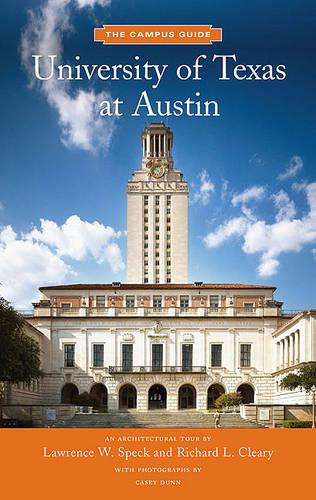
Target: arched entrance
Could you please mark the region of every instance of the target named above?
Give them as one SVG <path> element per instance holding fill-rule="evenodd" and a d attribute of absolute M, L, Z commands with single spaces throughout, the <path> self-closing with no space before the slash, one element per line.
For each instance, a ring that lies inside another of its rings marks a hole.
<path fill-rule="evenodd" d="M 101 383 L 97 383 L 92 386 L 90 390 L 90 394 L 98 399 L 100 407 L 107 408 L 107 401 L 108 397 L 107 389 L 105 385 Z"/>
<path fill-rule="evenodd" d="M 76 385 L 72 383 L 67 383 L 62 387 L 61 394 L 61 403 L 70 404 L 75 404 L 75 398 L 79 395 L 79 391 Z"/>
<path fill-rule="evenodd" d="M 196 392 L 195 388 L 191 385 L 190 384 L 186 384 L 182 386 L 181 386 L 179 390 L 178 402 L 178 406 L 180 410 L 183 409 L 192 409 L 196 408 Z"/>
<path fill-rule="evenodd" d="M 215 407 L 215 402 L 219 396 L 220 396 L 225 393 L 225 391 L 224 387 L 219 384 L 213 384 L 208 388 L 207 401 L 207 408 L 210 409 Z"/>
<path fill-rule="evenodd" d="M 119 409 L 124 410 L 133 409 L 137 407 L 137 392 L 135 387 L 131 384 L 127 384 L 123 386 L 122 386 L 119 392 Z"/>
<path fill-rule="evenodd" d="M 239 392 L 241 395 L 243 404 L 249 404 L 254 402 L 254 390 L 252 386 L 248 384 L 242 384 L 238 387 L 237 392 Z"/>
<path fill-rule="evenodd" d="M 165 409 L 167 406 L 167 392 L 164 386 L 160 385 L 161 384 L 157 384 L 152 386 L 149 390 L 148 395 L 148 407 L 150 410 L 155 409 Z"/>

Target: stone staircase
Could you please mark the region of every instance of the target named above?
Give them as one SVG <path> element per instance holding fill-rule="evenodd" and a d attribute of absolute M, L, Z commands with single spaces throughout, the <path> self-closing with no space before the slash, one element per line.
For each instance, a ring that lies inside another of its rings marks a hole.
<path fill-rule="evenodd" d="M 70 428 L 214 428 L 214 414 L 190 410 L 175 411 L 157 410 L 152 410 L 144 412 L 132 411 L 125 412 L 121 411 L 105 413 L 85 414 L 76 414 L 72 419 L 65 421 L 60 421 L 55 427 Z M 264 427 L 255 422 L 241 418 L 239 414 L 221 414 L 221 428 L 260 428 Z"/>

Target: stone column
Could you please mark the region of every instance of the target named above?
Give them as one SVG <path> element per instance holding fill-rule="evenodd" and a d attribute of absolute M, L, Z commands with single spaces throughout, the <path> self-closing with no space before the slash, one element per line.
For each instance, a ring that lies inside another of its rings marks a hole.
<path fill-rule="evenodd" d="M 289 345 L 288 338 L 287 336 L 284 340 L 284 366 L 285 368 L 289 366 Z"/>
<path fill-rule="evenodd" d="M 150 148 L 150 135 L 148 134 L 147 133 L 146 140 L 147 145 L 146 150 L 146 154 L 147 158 L 149 156 Z"/>
<path fill-rule="evenodd" d="M 163 137 L 163 156 L 166 156 L 166 134 L 164 134 Z"/>
<path fill-rule="evenodd" d="M 276 345 L 276 368 L 277 370 L 280 369 L 281 365 L 281 351 L 280 342 L 277 342 Z"/>
<path fill-rule="evenodd" d="M 294 348 L 295 354 L 295 361 L 294 359 L 295 364 L 299 363 L 300 361 L 300 340 L 299 335 L 300 337 L 299 330 L 297 330 L 294 334 L 295 350 Z"/>
<path fill-rule="evenodd" d="M 284 368 L 284 362 L 285 364 L 284 355 L 284 340 L 281 340 L 280 343 L 280 369 Z"/>
<path fill-rule="evenodd" d="M 293 365 L 294 363 L 294 338 L 292 333 L 289 337 L 289 365 Z"/>
<path fill-rule="evenodd" d="M 256 360 L 256 365 L 253 366 L 257 366 L 259 370 L 264 372 L 265 370 L 264 362 L 265 358 L 264 339 L 264 330 L 263 328 L 259 328 L 257 337 L 258 347 L 257 352 L 251 354 L 255 354 L 257 359 L 253 361 L 255 362 Z"/>
<path fill-rule="evenodd" d="M 232 369 L 234 373 L 236 373 L 238 364 L 238 355 L 236 343 L 236 330 L 232 328 L 228 330 L 231 336 L 231 350 L 232 356 L 230 360 L 229 360 L 231 363 L 231 367 L 228 368 L 231 369 Z"/>

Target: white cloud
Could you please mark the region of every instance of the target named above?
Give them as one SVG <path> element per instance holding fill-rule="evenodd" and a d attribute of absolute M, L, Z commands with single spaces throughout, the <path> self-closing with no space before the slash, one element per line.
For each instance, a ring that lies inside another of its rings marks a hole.
<path fill-rule="evenodd" d="M 108 149 L 115 128 L 114 120 L 110 117 L 100 117 L 98 112 L 100 103 L 104 100 L 111 100 L 110 94 L 106 92 L 97 93 L 92 90 L 87 91 L 82 89 L 70 94 L 70 89 L 67 82 L 51 79 L 40 83 L 41 90 L 52 108 L 56 110 L 61 131 L 62 142 L 68 147 L 76 147 L 94 153 L 101 149 Z M 58 0 L 46 0 L 37 11 L 30 11 L 28 23 L 22 35 L 21 44 L 21 54 L 22 62 L 32 83 L 33 67 L 33 54 L 40 54 L 44 56 L 57 55 L 55 62 L 57 64 L 63 53 L 62 38 L 63 34 L 72 30 L 70 19 L 70 5 L 80 8 L 91 7 L 98 5 L 106 7 L 110 4 L 111 0 Z"/>
<path fill-rule="evenodd" d="M 68 218 L 64 224 L 59 226 L 53 221 L 41 220 L 40 228 L 35 228 L 27 234 L 17 235 L 11 226 L 7 226 L 0 230 L 0 281 L 2 285 L 0 293 L 20 307 L 28 307 L 31 301 L 37 298 L 37 290 L 40 285 L 61 283 L 67 279 L 76 275 L 69 261 L 82 262 L 92 257 L 98 264 L 108 264 L 114 273 L 124 269 L 120 247 L 116 241 L 121 237 L 121 233 L 108 226 L 103 225 L 95 221 L 91 223 L 81 220 L 77 215 Z"/>
<path fill-rule="evenodd" d="M 223 200 L 227 197 L 228 193 L 229 181 L 227 179 L 223 179 L 222 182 L 221 195 L 221 199 Z"/>
<path fill-rule="evenodd" d="M 291 157 L 288 167 L 278 176 L 278 180 L 285 180 L 296 176 L 296 175 L 303 167 L 303 161 L 301 157 L 297 155 Z"/>
<path fill-rule="evenodd" d="M 40 284 L 46 283 L 48 284 L 61 282 L 73 274 L 71 268 L 60 258 L 46 246 L 19 238 L 9 225 L 0 232 L 0 281 L 2 285 L 0 288 L 0 293 L 19 307 L 29 307 L 31 301 L 37 298 L 37 289 Z"/>
<path fill-rule="evenodd" d="M 262 199 L 265 195 L 266 190 L 264 186 L 252 186 L 252 187 L 245 189 L 242 193 L 238 194 L 235 194 L 232 198 L 232 204 L 233 206 L 237 206 L 240 204 L 245 204 L 249 202 L 250 201 L 258 201 Z"/>
<path fill-rule="evenodd" d="M 205 169 L 201 169 L 203 170 L 198 174 L 199 184 L 196 188 L 193 184 L 193 192 L 191 200 L 191 204 L 200 203 L 203 205 L 207 205 L 209 203 L 211 194 L 215 192 L 215 186 L 211 180 L 208 173 Z"/>
<path fill-rule="evenodd" d="M 114 272 L 118 272 L 124 268 L 119 247 L 115 241 L 121 237 L 121 231 L 116 232 L 112 227 L 102 225 L 96 221 L 91 223 L 80 219 L 80 217 L 73 215 L 67 219 L 63 225 L 59 226 L 53 221 L 41 219 L 41 225 L 40 229 L 35 229 L 26 235 L 26 239 L 37 242 L 41 242 L 55 249 L 57 255 L 61 257 L 69 257 L 74 260 L 78 261 L 82 261 L 91 255 L 98 264 L 108 263 Z"/>
<path fill-rule="evenodd" d="M 263 167 L 265 163 L 264 162 L 263 158 L 257 153 L 255 153 L 249 160 L 248 162 L 250 166 L 256 168 Z"/>
<path fill-rule="evenodd" d="M 223 224 L 218 227 L 215 231 L 208 234 L 204 239 L 205 244 L 209 248 L 213 248 L 218 247 L 227 240 L 234 236 L 241 236 L 245 233 L 247 226 L 248 222 L 245 217 L 237 217 L 230 219 Z"/>
<path fill-rule="evenodd" d="M 272 196 L 274 204 L 278 211 L 276 217 L 277 222 L 284 220 L 289 220 L 293 218 L 296 214 L 296 210 L 294 202 L 290 199 L 288 195 L 284 190 L 280 190 L 280 191 Z"/>
<path fill-rule="evenodd" d="M 258 267 L 258 274 L 263 277 L 268 277 L 273 275 L 277 273 L 279 268 L 280 263 L 277 259 L 267 258 L 262 260 L 261 264 Z"/>
<path fill-rule="evenodd" d="M 295 207 L 285 192 L 281 191 L 274 196 L 274 203 L 278 211 L 275 222 L 270 224 L 263 220 L 252 219 L 245 211 L 243 216 L 228 220 L 218 227 L 215 231 L 208 234 L 204 239 L 206 246 L 210 248 L 219 246 L 235 235 L 243 238 L 243 243 L 242 248 L 245 253 L 250 254 L 259 253 L 261 261 L 258 270 L 259 275 L 265 277 L 275 275 L 279 268 L 281 253 L 300 252 L 305 246 L 316 242 L 316 182 L 305 185 L 304 189 L 309 209 L 308 213 L 300 218 L 294 218 L 295 214 Z"/>

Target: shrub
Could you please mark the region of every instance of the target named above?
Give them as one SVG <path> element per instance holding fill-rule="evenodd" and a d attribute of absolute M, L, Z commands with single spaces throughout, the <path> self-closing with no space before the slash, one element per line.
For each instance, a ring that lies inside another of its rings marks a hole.
<path fill-rule="evenodd" d="M 284 423 L 284 428 L 311 428 L 312 426 L 312 422 L 310 421 L 289 420 L 285 420 Z"/>
<path fill-rule="evenodd" d="M 79 406 L 94 406 L 92 407 L 97 408 L 100 406 L 100 402 L 98 398 L 96 396 L 92 395 L 87 392 L 83 392 L 74 398 L 74 403 Z"/>
<path fill-rule="evenodd" d="M 215 404 L 216 408 L 220 408 L 231 407 L 239 406 L 242 402 L 242 398 L 240 393 L 236 392 L 232 393 L 229 393 L 223 394 L 216 399 Z"/>

